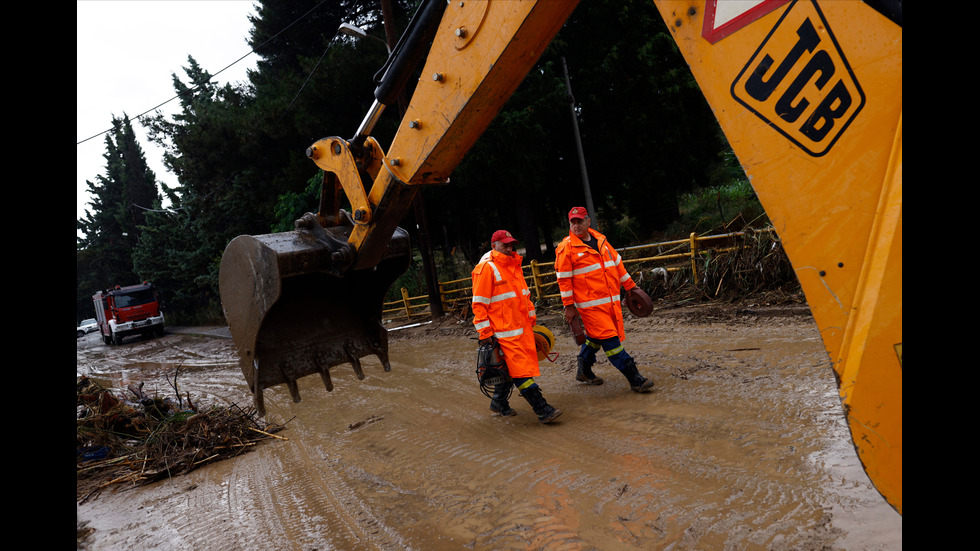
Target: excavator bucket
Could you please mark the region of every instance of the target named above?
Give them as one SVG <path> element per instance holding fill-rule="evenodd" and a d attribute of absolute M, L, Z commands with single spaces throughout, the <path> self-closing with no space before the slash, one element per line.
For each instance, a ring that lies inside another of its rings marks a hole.
<path fill-rule="evenodd" d="M 397 227 L 381 260 L 369 269 L 349 270 L 352 252 L 347 242 L 353 225 L 348 214 L 342 210 L 344 224 L 323 228 L 312 213 L 296 221 L 296 231 L 255 236 L 241 235 L 229 243 L 221 259 L 219 284 L 223 310 L 237 350 L 242 371 L 246 379 L 259 415 L 265 416 L 263 390 L 272 386 L 286 384 L 295 403 L 301 401 L 296 380 L 306 375 L 319 374 L 328 392 L 333 388 L 329 371 L 334 366 L 350 362 L 359 380 L 364 378 L 359 359 L 372 354 L 379 358 L 385 370 L 390 371 L 387 335 L 381 319 L 384 296 L 391 285 L 408 267 L 410 260 L 410 244 L 407 232 Z"/>

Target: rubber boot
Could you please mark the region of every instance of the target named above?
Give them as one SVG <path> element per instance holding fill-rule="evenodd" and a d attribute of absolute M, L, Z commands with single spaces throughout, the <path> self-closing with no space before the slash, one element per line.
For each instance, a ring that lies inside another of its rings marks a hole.
<path fill-rule="evenodd" d="M 584 382 L 591 385 L 599 385 L 603 384 L 604 380 L 593 373 L 590 365 L 586 365 L 586 361 L 583 357 L 578 357 L 578 366 L 576 378 L 577 381 Z"/>
<path fill-rule="evenodd" d="M 544 423 L 550 423 L 554 421 L 562 414 L 561 410 L 553 407 L 547 403 L 538 387 L 534 387 L 525 390 L 520 394 L 528 401 L 538 418 L 539 422 Z"/>
<path fill-rule="evenodd" d="M 648 392 L 656 384 L 651 380 L 646 378 L 639 374 L 634 358 L 630 357 L 623 364 L 620 370 L 629 382 L 632 391 L 640 393 Z"/>
<path fill-rule="evenodd" d="M 495 385 L 490 406 L 490 410 L 502 416 L 513 416 L 518 413 L 510 407 L 507 398 L 509 387 L 512 383 L 508 382 L 509 383 Z"/>

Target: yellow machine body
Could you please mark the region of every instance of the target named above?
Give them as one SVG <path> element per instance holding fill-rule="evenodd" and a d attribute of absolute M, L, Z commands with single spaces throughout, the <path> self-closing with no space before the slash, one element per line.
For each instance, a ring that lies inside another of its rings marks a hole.
<path fill-rule="evenodd" d="M 898 511 L 902 509 L 902 28 L 863 2 L 797 0 L 754 3 L 755 12 L 731 14 L 723 22 L 716 19 L 725 2 L 655 0 L 658 7 L 775 228 L 798 276 L 839 382 L 840 395 L 857 453 L 875 486 Z"/>

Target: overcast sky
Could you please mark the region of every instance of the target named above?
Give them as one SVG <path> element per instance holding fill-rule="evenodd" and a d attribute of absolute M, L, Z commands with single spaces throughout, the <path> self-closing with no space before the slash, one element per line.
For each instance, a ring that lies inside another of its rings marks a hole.
<path fill-rule="evenodd" d="M 172 73 L 187 82 L 183 69 L 190 54 L 202 68 L 210 72 L 220 84 L 247 81 L 246 71 L 255 67 L 257 57 L 250 53 L 247 40 L 251 26 L 247 17 L 254 12 L 253 0 L 76 0 L 77 35 L 77 126 L 76 130 L 77 196 L 77 219 L 82 217 L 91 199 L 86 194 L 86 180 L 95 182 L 96 176 L 105 174 L 105 131 L 111 128 L 112 117 L 129 116 L 148 163 L 159 180 L 175 186 L 176 178 L 163 168 L 161 151 L 150 144 L 142 126 L 133 119 L 173 98 L 176 93 L 172 84 Z M 174 99 L 159 109 L 166 114 L 176 113 L 180 103 Z"/>

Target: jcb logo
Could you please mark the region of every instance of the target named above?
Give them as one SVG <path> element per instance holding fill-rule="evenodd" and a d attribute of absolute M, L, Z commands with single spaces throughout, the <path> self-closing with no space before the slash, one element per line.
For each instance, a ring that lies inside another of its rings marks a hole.
<path fill-rule="evenodd" d="M 732 95 L 741 103 L 812 156 L 821 156 L 827 153 L 865 104 L 864 95 L 816 1 L 798 0 L 793 2 L 733 83 Z"/>

